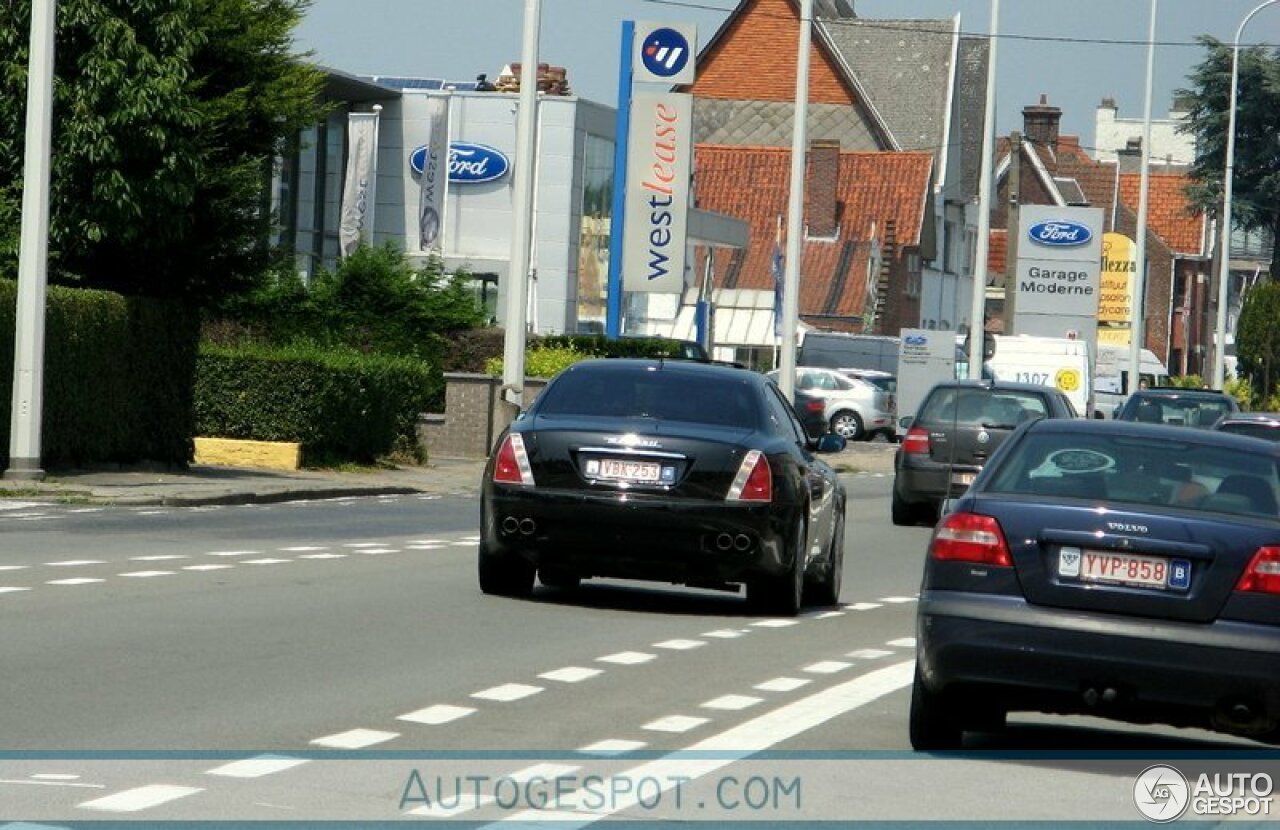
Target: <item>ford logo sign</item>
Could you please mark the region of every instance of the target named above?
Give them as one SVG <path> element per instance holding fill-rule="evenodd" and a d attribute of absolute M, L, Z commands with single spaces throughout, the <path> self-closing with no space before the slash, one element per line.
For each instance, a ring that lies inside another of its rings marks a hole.
<path fill-rule="evenodd" d="M 910 335 L 904 338 L 904 343 L 913 346 L 922 346 L 928 343 L 927 337 L 923 335 Z"/>
<path fill-rule="evenodd" d="M 449 149 L 448 181 L 455 183 L 478 183 L 496 180 L 507 174 L 510 168 L 510 163 L 506 155 L 494 148 L 482 144 L 462 142 L 452 142 Z M 415 149 L 410 156 L 411 168 L 420 175 L 423 171 L 428 147 L 424 145 Z"/>
<path fill-rule="evenodd" d="M 1043 245 L 1061 247 L 1077 246 L 1086 244 L 1093 238 L 1093 233 L 1090 228 L 1080 223 L 1064 220 L 1057 220 L 1037 223 L 1031 226 L 1028 232 L 1028 237 L 1032 241 Z"/>

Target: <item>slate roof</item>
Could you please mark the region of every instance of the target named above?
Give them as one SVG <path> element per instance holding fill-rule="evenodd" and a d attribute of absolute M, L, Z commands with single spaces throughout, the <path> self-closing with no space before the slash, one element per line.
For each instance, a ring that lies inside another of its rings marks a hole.
<path fill-rule="evenodd" d="M 934 158 L 929 153 L 841 152 L 836 198 L 841 204 L 838 233 L 834 241 L 807 239 L 803 244 L 802 278 L 799 307 L 801 316 L 860 317 L 863 310 L 873 235 L 883 241 L 886 223 L 893 219 L 899 246 L 918 245 Z M 791 156 L 789 148 L 700 144 L 696 147 L 694 177 L 697 207 L 741 218 L 751 225 L 748 250 L 717 258 L 715 285 L 722 288 L 772 290 L 771 263 L 780 216 L 785 230 Z"/>

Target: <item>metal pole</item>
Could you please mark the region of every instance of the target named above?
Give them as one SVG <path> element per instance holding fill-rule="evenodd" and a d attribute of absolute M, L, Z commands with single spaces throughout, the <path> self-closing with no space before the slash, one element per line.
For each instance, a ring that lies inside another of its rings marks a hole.
<path fill-rule="evenodd" d="M 812 34 L 813 0 L 800 0 L 800 28 L 796 69 L 795 104 L 789 192 L 786 255 L 785 259 L 782 312 L 782 334 L 780 347 L 779 386 L 785 397 L 793 400 L 796 363 L 800 267 L 803 248 L 803 213 L 806 158 L 809 69 Z"/>
<path fill-rule="evenodd" d="M 1141 143 L 1141 161 L 1139 203 L 1135 239 L 1136 274 L 1134 274 L 1128 392 L 1132 393 L 1140 387 L 1141 353 L 1145 336 L 1145 299 L 1147 266 L 1146 257 L 1146 244 L 1148 217 L 1148 200 L 1151 147 L 1151 116 L 1156 25 L 1158 0 L 1151 0 L 1147 58 L 1143 133 Z"/>
<path fill-rule="evenodd" d="M 991 0 L 989 32 L 989 60 L 986 86 L 982 151 L 978 199 L 979 203 L 978 231 L 969 327 L 968 378 L 975 379 L 982 378 L 983 352 L 985 333 L 985 292 L 987 279 L 991 221 L 992 173 L 994 146 L 996 65 L 998 38 L 999 0 Z M 1006 262 L 1006 281 L 1016 278 L 1016 262 Z"/>
<path fill-rule="evenodd" d="M 1224 195 L 1216 321 L 1212 388 L 1220 389 L 1224 386 L 1225 364 L 1226 314 L 1230 281 L 1230 247 L 1232 216 L 1232 202 L 1239 51 L 1242 34 L 1246 25 L 1258 12 L 1280 0 L 1266 0 L 1251 11 L 1240 23 L 1233 41 L 1229 112 L 1224 175 Z"/>
<path fill-rule="evenodd" d="M 48 254 L 49 196 L 53 92 L 56 0 L 34 0 L 32 5 L 21 227 L 9 465 L 5 479 L 40 480 L 46 476 L 41 466 L 42 401 Z"/>
<path fill-rule="evenodd" d="M 520 94 L 517 121 L 516 163 L 513 199 L 513 228 L 506 297 L 503 375 L 503 397 L 505 401 L 518 407 L 523 405 L 524 367 L 532 206 L 536 147 L 538 48 L 540 21 L 540 0 L 526 0 L 525 4 Z"/>
<path fill-rule="evenodd" d="M 614 340 L 622 334 L 623 294 L 623 243 L 626 201 L 626 171 L 629 148 L 630 114 L 632 95 L 632 69 L 635 21 L 627 20 L 622 23 L 621 38 L 614 162 L 614 175 L 610 222 L 610 245 L 606 305 L 606 336 Z"/>

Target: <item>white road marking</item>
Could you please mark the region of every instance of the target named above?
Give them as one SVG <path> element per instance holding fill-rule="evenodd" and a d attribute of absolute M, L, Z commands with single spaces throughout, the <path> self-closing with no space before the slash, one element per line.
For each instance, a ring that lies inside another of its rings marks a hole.
<path fill-rule="evenodd" d="M 859 649 L 845 655 L 851 658 L 868 660 L 877 659 L 893 654 L 893 652 L 880 649 Z"/>
<path fill-rule="evenodd" d="M 69 579 L 55 580 L 49 581 L 45 584 L 54 585 L 62 585 L 71 586 L 105 582 L 105 579 L 95 578 L 71 578 Z"/>
<path fill-rule="evenodd" d="M 130 561 L 156 561 L 179 560 L 189 558 L 184 555 L 171 554 L 169 555 L 160 555 L 140 556 L 130 557 Z"/>
<path fill-rule="evenodd" d="M 228 763 L 207 771 L 206 774 L 226 777 L 247 779 L 261 777 L 293 768 L 308 763 L 308 759 L 293 758 L 265 755 Z"/>
<path fill-rule="evenodd" d="M 144 510 L 140 511 L 137 511 L 136 515 L 142 515 L 146 516 L 155 515 L 163 515 L 167 514 L 172 511 L 166 510 Z"/>
<path fill-rule="evenodd" d="M 38 507 L 44 507 L 46 503 L 38 502 L 27 502 L 0 500 L 0 510 L 20 510 Z"/>
<path fill-rule="evenodd" d="M 343 546 L 346 547 L 359 549 L 360 548 L 381 548 L 383 543 L 377 542 L 356 542 L 354 543 L 344 543 Z"/>
<path fill-rule="evenodd" d="M 802 671 L 818 674 L 833 674 L 850 667 L 851 663 L 836 661 L 821 661 L 805 667 Z"/>
<path fill-rule="evenodd" d="M 129 572 L 117 574 L 122 577 L 141 578 L 149 578 L 170 575 L 174 575 L 175 571 L 159 570 L 151 570 L 147 571 Z"/>
<path fill-rule="evenodd" d="M 420 539 L 416 540 L 407 540 L 405 544 L 410 545 L 442 545 L 447 544 L 448 540 L 436 539 Z"/>
<path fill-rule="evenodd" d="M 545 679 L 568 683 L 576 683 L 602 674 L 603 670 L 583 667 L 571 666 L 540 674 L 539 677 Z"/>
<path fill-rule="evenodd" d="M 31 566 L 23 565 L 0 565 L 0 571 L 10 571 L 26 569 Z"/>
<path fill-rule="evenodd" d="M 691 650 L 706 645 L 705 641 L 685 639 L 673 639 L 652 644 L 653 647 L 674 650 Z"/>
<path fill-rule="evenodd" d="M 327 546 L 294 546 L 292 547 L 279 548 L 282 552 L 304 552 L 323 551 L 328 549 Z"/>
<path fill-rule="evenodd" d="M 356 552 L 366 555 L 382 555 L 396 553 L 400 552 L 399 549 L 381 548 L 366 548 L 364 549 L 360 549 Z"/>
<path fill-rule="evenodd" d="M 182 570 L 193 571 L 209 571 L 226 569 L 230 569 L 235 567 L 234 565 L 226 564 L 201 564 L 199 565 L 183 566 Z"/>
<path fill-rule="evenodd" d="M 818 620 L 828 619 L 845 616 L 847 612 L 843 611 L 831 610 L 824 612 L 818 613 L 808 617 L 809 619 Z"/>
<path fill-rule="evenodd" d="M 460 547 L 472 547 L 478 543 L 464 540 L 459 541 L 455 541 L 451 543 L 451 546 Z"/>
<path fill-rule="evenodd" d="M 860 611 L 876 609 L 882 607 L 881 603 L 861 602 L 845 606 L 846 610 Z"/>
<path fill-rule="evenodd" d="M 478 535 L 472 535 L 468 536 L 459 537 L 460 542 L 461 541 L 472 543 L 478 543 L 481 537 Z"/>
<path fill-rule="evenodd" d="M 765 628 L 780 628 L 793 626 L 799 624 L 799 620 L 791 619 L 767 619 L 751 623 L 751 626 Z"/>
<path fill-rule="evenodd" d="M 625 651 L 604 656 L 597 658 L 597 662 L 603 662 L 624 665 L 635 665 L 645 663 L 655 659 L 655 655 L 646 653 L 630 651 Z"/>
<path fill-rule="evenodd" d="M 473 698 L 503 702 L 510 702 L 537 694 L 543 691 L 543 687 L 514 683 L 508 683 L 471 694 Z"/>
<path fill-rule="evenodd" d="M 750 696 L 729 694 L 701 703 L 701 708 L 730 711 L 739 711 L 750 707 L 762 702 L 762 698 Z"/>
<path fill-rule="evenodd" d="M 793 691 L 801 687 L 810 683 L 811 679 L 786 677 L 780 677 L 763 682 L 754 686 L 755 689 L 774 692 L 786 692 Z"/>
<path fill-rule="evenodd" d="M 743 757 L 760 752 L 907 686 L 912 682 L 914 661 L 904 661 L 836 685 L 752 719 L 670 755 L 615 774 L 618 780 L 636 781 L 655 777 L 664 791 L 682 783 L 697 779 L 737 762 Z M 606 809 L 595 812 L 558 815 L 556 819 L 566 819 L 567 823 L 557 823 L 558 830 L 584 827 L 635 806 L 638 801 L 633 793 L 609 803 Z M 550 816 L 544 811 L 530 809 L 505 817 L 502 822 L 523 823 L 548 820 Z M 565 803 L 582 803 L 590 791 L 581 790 L 564 796 Z M 690 755 L 708 751 L 724 754 L 711 757 Z"/>
<path fill-rule="evenodd" d="M 8 784 L 86 789 L 106 789 L 106 784 L 89 783 L 67 780 L 39 780 L 42 776 L 34 775 L 29 779 L 0 779 L 0 784 Z M 6 828 L 15 827 L 30 828 L 49 825 L 22 825 L 0 824 L 0 828 Z M 78 778 L 78 776 L 71 776 L 71 778 Z"/>
<path fill-rule="evenodd" d="M 0 586 L 0 593 L 8 593 L 28 591 L 31 589 L 27 587 L 11 586 Z"/>
<path fill-rule="evenodd" d="M 343 749 L 359 749 L 392 740 L 399 737 L 399 733 L 359 728 L 311 740 L 311 744 L 330 748 Z"/>
<path fill-rule="evenodd" d="M 397 719 L 407 721 L 429 725 L 440 725 L 456 720 L 474 713 L 476 709 L 443 704 L 437 704 L 398 717 Z"/>
<path fill-rule="evenodd" d="M 261 558 L 263 559 L 242 560 L 243 564 L 264 565 L 281 564 L 286 563 L 290 563 L 294 560 L 289 559 L 273 558 Z"/>
<path fill-rule="evenodd" d="M 348 554 L 330 553 L 318 553 L 314 554 L 300 554 L 298 558 L 302 559 L 321 560 L 335 559 L 342 558 L 346 558 Z"/>
<path fill-rule="evenodd" d="M 916 648 L 916 639 L 913 637 L 907 637 L 888 641 L 886 645 L 897 648 Z"/>
<path fill-rule="evenodd" d="M 749 631 L 745 630 L 721 629 L 713 631 L 706 632 L 700 636 L 722 639 L 730 639 L 742 637 Z"/>
<path fill-rule="evenodd" d="M 153 784 L 127 790 L 79 804 L 81 808 L 112 812 L 136 812 L 170 802 L 202 791 L 203 788 L 160 784 Z"/>
<path fill-rule="evenodd" d="M 52 781 L 72 781 L 77 780 L 81 777 L 77 774 L 49 773 L 38 773 L 30 775 L 32 779 Z"/>
<path fill-rule="evenodd" d="M 206 555 L 224 557 L 234 557 L 252 555 L 256 555 L 262 552 L 261 551 L 253 550 L 237 550 L 235 551 L 218 551 L 210 552 Z"/>
<path fill-rule="evenodd" d="M 437 550 L 447 546 L 446 545 L 437 543 L 429 544 L 412 544 L 405 544 L 405 548 L 409 550 Z"/>
<path fill-rule="evenodd" d="M 688 731 L 709 722 L 708 718 L 674 715 L 657 719 L 646 724 L 642 728 L 648 730 L 675 733 L 680 733 Z"/>
<path fill-rule="evenodd" d="M 620 739 L 605 739 L 580 748 L 578 752 L 586 754 L 603 755 L 613 755 L 641 749 L 647 745 L 646 742 Z"/>
<path fill-rule="evenodd" d="M 50 520 L 58 517 L 53 516 L 41 514 L 34 515 L 14 516 L 20 521 L 35 521 Z"/>
<path fill-rule="evenodd" d="M 104 560 L 69 560 L 62 561 L 43 563 L 48 566 L 55 567 L 69 567 L 87 565 L 105 564 Z"/>
<path fill-rule="evenodd" d="M 892 604 L 902 604 L 916 602 L 918 597 L 912 596 L 891 596 L 880 598 L 880 602 Z"/>

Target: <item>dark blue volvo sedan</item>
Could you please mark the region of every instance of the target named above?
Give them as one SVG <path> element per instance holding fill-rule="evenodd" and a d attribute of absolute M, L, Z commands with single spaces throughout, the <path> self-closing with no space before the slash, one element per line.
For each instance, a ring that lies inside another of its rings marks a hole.
<path fill-rule="evenodd" d="M 1009 711 L 1085 714 L 1131 722 L 1203 727 L 1278 744 L 1280 734 L 1280 444 L 1210 431 L 1114 421 L 1040 420 L 1025 426 L 1010 437 L 936 527 L 928 551 L 918 612 L 918 656 L 910 713 L 910 740 L 918 750 L 960 748 L 964 731 L 1001 728 Z"/>
<path fill-rule="evenodd" d="M 834 605 L 840 594 L 846 494 L 835 472 L 814 453 L 842 450 L 845 441 L 837 436 L 810 437 L 776 385 L 760 373 L 730 366 L 681 360 L 585 360 L 561 372 L 498 440 L 482 484 L 479 580 L 483 592 L 513 596 L 529 595 L 535 577 L 550 587 L 573 588 L 584 578 L 605 577 L 657 581 L 736 591 L 745 584 L 748 599 L 767 612 L 794 616 L 805 601 Z"/>

